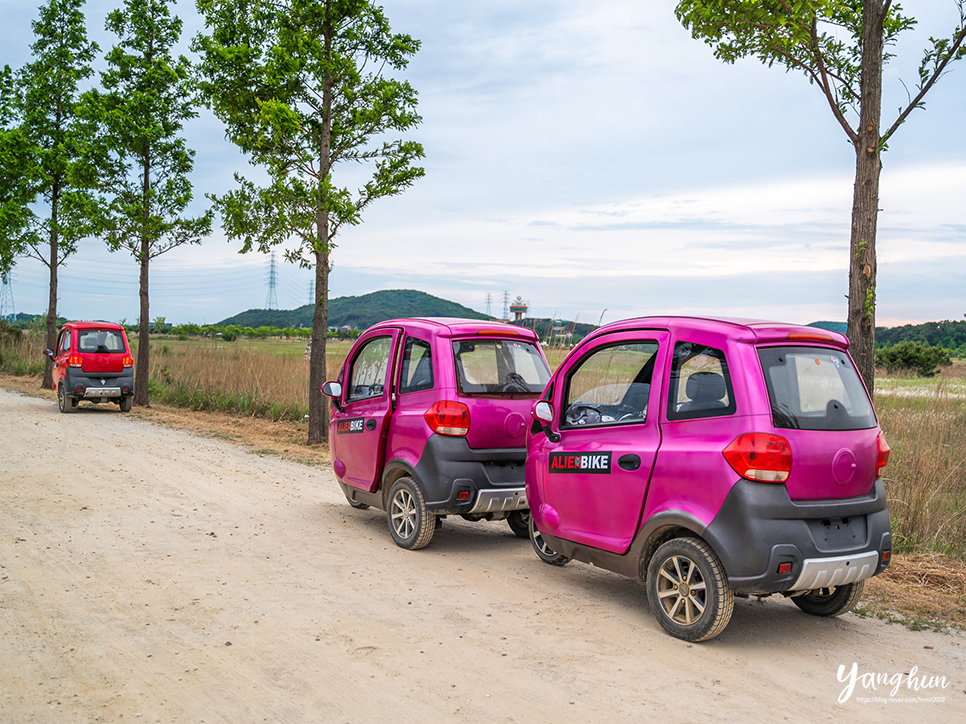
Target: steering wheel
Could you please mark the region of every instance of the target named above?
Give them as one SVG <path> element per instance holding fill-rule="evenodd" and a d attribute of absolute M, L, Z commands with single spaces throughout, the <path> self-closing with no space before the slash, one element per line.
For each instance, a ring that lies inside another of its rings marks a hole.
<path fill-rule="evenodd" d="M 520 374 L 513 372 L 511 372 L 506 375 L 503 386 L 501 389 L 502 392 L 530 392 L 530 390 L 525 379 Z"/>
<path fill-rule="evenodd" d="M 618 421 L 628 421 L 638 419 L 644 419 L 644 415 L 642 411 L 634 408 L 630 405 L 622 404 L 618 409 L 615 415 Z"/>
<path fill-rule="evenodd" d="M 595 424 L 601 422 L 603 415 L 601 407 L 597 404 L 581 402 L 578 401 L 569 406 L 565 415 L 565 420 L 568 425 L 573 425 L 577 426 L 591 424 Z"/>

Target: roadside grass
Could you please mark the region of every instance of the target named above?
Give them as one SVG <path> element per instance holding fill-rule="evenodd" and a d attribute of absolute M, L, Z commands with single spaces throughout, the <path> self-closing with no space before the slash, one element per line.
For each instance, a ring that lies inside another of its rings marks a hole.
<path fill-rule="evenodd" d="M 308 413 L 309 362 L 304 358 L 305 341 L 273 340 L 253 340 L 253 344 L 205 339 L 185 341 L 176 340 L 152 340 L 149 392 L 151 400 L 199 411 L 216 410 L 272 420 L 302 420 Z M 332 379 L 337 373 L 352 343 L 331 341 L 327 345 L 326 363 L 328 379 Z"/>
<path fill-rule="evenodd" d="M 894 551 L 915 554 L 936 553 L 966 561 L 966 379 L 938 377 L 929 379 L 898 379 L 884 378 L 876 382 L 876 407 L 881 426 L 892 451 L 884 476 L 892 522 Z"/>
<path fill-rule="evenodd" d="M 43 355 L 44 339 L 42 335 L 25 331 L 13 330 L 8 332 L 5 327 L 4 334 L 0 335 L 0 371 L 16 376 L 30 376 L 37 375 L 42 376 L 44 372 L 45 359 Z"/>

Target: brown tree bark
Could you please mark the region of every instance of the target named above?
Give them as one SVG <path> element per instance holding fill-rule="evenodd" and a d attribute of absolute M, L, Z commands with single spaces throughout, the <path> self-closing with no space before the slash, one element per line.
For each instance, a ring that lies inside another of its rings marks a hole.
<path fill-rule="evenodd" d="M 876 236 L 881 164 L 879 128 L 881 112 L 881 94 L 883 55 L 883 24 L 886 8 L 882 0 L 864 0 L 860 124 L 855 142 L 856 166 L 851 227 L 848 320 L 848 335 L 856 365 L 871 394 L 874 390 L 874 374 L 876 283 Z"/>
<path fill-rule="evenodd" d="M 326 444 L 328 440 L 329 413 L 328 400 L 321 391 L 321 386 L 327 380 L 326 353 L 328 318 L 328 282 L 330 270 L 329 259 L 329 215 L 319 198 L 316 220 L 316 235 L 314 247 L 316 282 L 310 362 L 308 445 Z M 319 139 L 319 172 L 323 180 L 327 180 L 331 167 L 331 112 L 333 100 L 331 70 L 323 80 L 322 93 L 322 127 Z M 327 19 L 323 27 L 323 39 L 327 57 L 331 52 L 335 29 Z"/>
<path fill-rule="evenodd" d="M 147 228 L 150 220 L 151 158 L 150 153 L 146 153 L 142 162 L 142 212 L 143 226 L 141 235 L 139 260 L 140 264 L 139 294 L 140 304 L 140 313 L 138 339 L 138 351 L 135 372 L 133 405 L 149 407 L 149 371 L 150 343 L 149 280 L 150 244 L 147 233 Z"/>
<path fill-rule="evenodd" d="M 49 247 L 49 298 L 46 319 L 46 349 L 54 349 L 57 337 L 57 301 L 58 279 L 58 258 L 59 252 L 58 221 L 59 186 L 55 181 L 51 196 L 50 238 Z M 46 357 L 44 376 L 41 384 L 42 389 L 53 389 L 53 361 L 51 357 Z"/>
<path fill-rule="evenodd" d="M 138 350 L 136 362 L 133 405 L 149 407 L 148 389 L 150 345 L 149 336 L 150 332 L 149 301 L 149 267 L 148 244 L 146 239 L 142 239 L 140 265 L 140 284 L 139 288 L 140 306 L 140 313 L 138 337 Z"/>
<path fill-rule="evenodd" d="M 309 393 L 309 428 L 307 441 L 309 445 L 324 444 L 328 442 L 329 411 L 328 400 L 321 391 L 322 384 L 327 380 L 326 355 L 329 260 L 328 252 L 315 252 L 316 290 L 311 341 Z"/>

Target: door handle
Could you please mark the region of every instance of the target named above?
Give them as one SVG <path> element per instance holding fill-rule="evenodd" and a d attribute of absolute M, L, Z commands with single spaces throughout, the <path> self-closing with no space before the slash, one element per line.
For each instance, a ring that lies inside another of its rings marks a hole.
<path fill-rule="evenodd" d="M 366 421 L 366 428 L 370 431 L 372 431 L 376 429 L 377 425 L 376 420 L 374 419 L 370 419 Z"/>
<path fill-rule="evenodd" d="M 635 454 L 624 454 L 618 460 L 618 466 L 622 469 L 629 471 L 633 471 L 639 469 L 641 465 L 641 459 L 639 455 Z"/>

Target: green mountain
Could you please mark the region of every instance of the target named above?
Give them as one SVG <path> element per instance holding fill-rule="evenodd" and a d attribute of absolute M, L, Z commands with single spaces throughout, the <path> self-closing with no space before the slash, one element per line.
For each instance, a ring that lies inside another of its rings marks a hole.
<path fill-rule="evenodd" d="M 383 290 L 356 297 L 341 297 L 330 300 L 328 310 L 328 326 L 333 327 L 347 326 L 362 330 L 376 323 L 390 319 L 408 317 L 457 317 L 486 320 L 490 317 L 464 306 L 415 290 Z M 312 304 L 292 310 L 264 310 L 252 309 L 218 322 L 217 326 L 237 325 L 251 327 L 267 326 L 272 327 L 311 327 L 314 309 Z"/>
<path fill-rule="evenodd" d="M 822 321 L 818 321 L 809 324 L 808 326 L 841 333 L 846 335 L 847 329 L 847 323 L 843 322 Z"/>
<path fill-rule="evenodd" d="M 966 344 L 966 321 L 947 320 L 938 322 L 931 322 L 915 325 L 906 325 L 898 327 L 888 328 L 876 327 L 876 347 L 890 347 L 902 342 L 919 342 L 931 346 L 943 347 L 949 349 L 956 349 Z"/>

